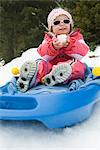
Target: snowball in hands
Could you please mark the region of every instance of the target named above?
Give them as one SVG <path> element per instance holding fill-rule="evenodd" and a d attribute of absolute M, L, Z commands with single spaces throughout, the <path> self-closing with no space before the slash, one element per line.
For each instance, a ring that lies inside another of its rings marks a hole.
<path fill-rule="evenodd" d="M 61 43 L 65 45 L 65 44 L 67 40 L 67 35 L 65 34 L 60 34 L 62 35 L 58 35 L 57 38 L 60 42 L 63 42 Z"/>

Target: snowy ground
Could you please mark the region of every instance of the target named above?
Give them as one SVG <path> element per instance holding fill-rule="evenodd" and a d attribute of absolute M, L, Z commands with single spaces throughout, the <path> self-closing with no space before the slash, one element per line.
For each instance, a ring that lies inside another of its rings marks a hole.
<path fill-rule="evenodd" d="M 68 149 L 75 150 L 99 150 L 100 148 L 100 141 L 99 143 L 100 137 L 100 102 L 98 102 L 95 106 L 92 114 L 90 118 L 82 123 L 75 126 L 69 128 L 59 129 L 55 129 L 51 130 L 46 128 L 45 126 L 40 123 L 32 121 L 0 121 L 0 150 L 50 150 L 70 150 Z M 5 67 L 0 68 L 0 85 L 4 84 L 6 82 L 4 81 L 9 81 L 12 75 L 11 74 L 11 67 L 17 66 L 19 68 L 22 63 L 22 59 L 18 58 L 3 66 Z M 82 61 L 84 61 L 90 66 L 99 66 L 100 68 L 100 56 L 100 47 L 97 47 L 95 53 L 89 53 L 89 55 L 93 56 L 93 55 L 97 56 L 97 57 L 89 59 L 88 56 Z M 4 73 L 6 73 L 6 77 L 4 79 Z M 19 64 L 17 63 L 15 62 L 19 62 Z M 26 55 L 23 56 L 26 57 Z"/>

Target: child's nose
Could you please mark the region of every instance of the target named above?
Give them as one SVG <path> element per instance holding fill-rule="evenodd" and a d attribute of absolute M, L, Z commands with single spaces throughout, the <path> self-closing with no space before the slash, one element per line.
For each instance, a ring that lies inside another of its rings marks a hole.
<path fill-rule="evenodd" d="M 60 22 L 61 25 L 65 23 L 64 22 L 62 19 Z"/>

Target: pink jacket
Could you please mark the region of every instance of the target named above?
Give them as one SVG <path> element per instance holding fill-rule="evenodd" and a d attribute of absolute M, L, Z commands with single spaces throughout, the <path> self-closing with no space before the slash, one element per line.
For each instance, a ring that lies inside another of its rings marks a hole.
<path fill-rule="evenodd" d="M 68 47 L 64 48 L 62 48 L 59 50 L 55 50 L 53 46 L 52 45 L 52 38 L 47 34 L 46 33 L 43 41 L 41 45 L 39 46 L 38 51 L 38 52 L 42 57 L 53 65 L 57 64 L 59 62 L 63 62 L 68 60 L 72 58 L 76 58 L 77 60 L 81 60 L 81 58 L 85 56 L 89 50 L 89 48 L 85 42 L 81 33 L 80 32 L 79 28 L 77 31 L 71 33 L 70 36 L 70 45 L 69 43 Z"/>

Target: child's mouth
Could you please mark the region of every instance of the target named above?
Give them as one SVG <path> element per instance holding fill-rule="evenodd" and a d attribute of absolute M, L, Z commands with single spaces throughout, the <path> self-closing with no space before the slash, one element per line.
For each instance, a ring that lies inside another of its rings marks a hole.
<path fill-rule="evenodd" d="M 63 29 L 58 29 L 62 31 L 65 30 L 67 29 L 65 28 L 61 28 Z"/>

